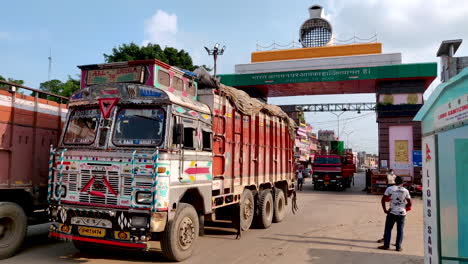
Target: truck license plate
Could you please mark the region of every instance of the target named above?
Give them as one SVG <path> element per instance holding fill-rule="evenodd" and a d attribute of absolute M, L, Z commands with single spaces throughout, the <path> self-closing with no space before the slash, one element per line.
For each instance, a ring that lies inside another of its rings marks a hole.
<path fill-rule="evenodd" d="M 324 184 L 329 184 L 331 182 L 325 181 Z"/>
<path fill-rule="evenodd" d="M 84 236 L 99 237 L 104 237 L 105 235 L 105 229 L 89 227 L 79 227 L 79 234 Z"/>

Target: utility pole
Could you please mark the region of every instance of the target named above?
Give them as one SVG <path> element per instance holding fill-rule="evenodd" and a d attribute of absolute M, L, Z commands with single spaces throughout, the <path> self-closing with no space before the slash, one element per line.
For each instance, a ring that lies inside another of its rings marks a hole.
<path fill-rule="evenodd" d="M 48 59 L 49 60 L 48 71 L 48 81 L 52 80 L 51 79 L 51 75 L 52 63 L 52 58 L 51 49 L 50 47 L 50 51 Z"/>
<path fill-rule="evenodd" d="M 337 131 L 338 141 L 340 138 L 340 124 L 339 119 L 341 115 L 345 113 L 344 111 L 342 112 L 338 114 L 337 114 L 333 112 L 329 112 L 332 114 L 336 116 L 337 118 Z"/>
<path fill-rule="evenodd" d="M 346 148 L 349 148 L 349 135 L 353 133 L 355 131 L 351 131 L 349 132 L 343 131 L 343 133 L 345 133 L 347 137 L 346 144 Z"/>
<path fill-rule="evenodd" d="M 214 60 L 214 77 L 216 77 L 217 65 L 217 59 L 218 55 L 223 55 L 224 52 L 226 47 L 224 44 L 220 50 L 219 48 L 220 44 L 218 43 L 216 43 L 213 49 L 210 49 L 206 47 L 204 47 L 205 49 L 208 53 L 208 55 L 213 56 Z"/>

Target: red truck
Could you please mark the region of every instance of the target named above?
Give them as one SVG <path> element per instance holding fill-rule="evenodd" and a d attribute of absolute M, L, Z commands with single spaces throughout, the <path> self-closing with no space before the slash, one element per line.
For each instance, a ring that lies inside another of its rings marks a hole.
<path fill-rule="evenodd" d="M 356 171 L 356 165 L 352 153 L 345 153 L 343 156 L 335 154 L 316 154 L 315 157 L 313 167 L 313 177 L 314 189 L 317 190 L 327 188 L 332 188 L 340 190 L 344 190 L 350 186 L 354 178 L 354 174 Z"/>
<path fill-rule="evenodd" d="M 282 110 L 275 106 L 263 104 L 237 89 L 218 84 L 214 78 L 201 74 L 197 76 L 157 60 L 136 61 L 79 66 L 82 70 L 81 89 L 70 98 L 67 122 L 57 147 L 52 154 L 53 169 L 50 176 L 50 214 L 55 223 L 51 227 L 50 236 L 60 239 L 71 240 L 78 249 L 87 250 L 96 246 L 109 246 L 143 250 L 149 250 L 156 240 L 160 242 L 162 252 L 170 260 L 181 261 L 190 257 L 198 236 L 203 233 L 205 221 L 231 221 L 239 224 L 238 229 L 247 230 L 254 223 L 261 228 L 268 228 L 272 223 L 283 220 L 288 199 L 294 192 L 293 164 L 294 124 Z M 212 86 L 200 81 L 206 79 Z"/>
<path fill-rule="evenodd" d="M 35 224 L 48 222 L 47 210 L 47 185 L 49 170 L 49 156 L 50 146 L 57 144 L 64 118 L 67 112 L 67 105 L 40 98 L 50 96 L 61 99 L 66 102 L 67 98 L 55 95 L 12 83 L 0 81 L 0 259 L 4 259 L 12 256 L 19 250 L 25 237 L 28 224 Z M 29 96 L 17 93 L 17 89 L 33 91 L 34 96 Z"/>

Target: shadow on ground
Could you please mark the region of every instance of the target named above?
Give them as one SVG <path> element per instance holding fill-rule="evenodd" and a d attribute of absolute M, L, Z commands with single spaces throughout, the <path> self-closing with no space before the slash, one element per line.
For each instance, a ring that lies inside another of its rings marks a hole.
<path fill-rule="evenodd" d="M 423 257 L 419 256 L 405 254 L 405 252 L 397 252 L 393 250 L 384 251 L 382 250 L 378 250 L 376 241 L 340 238 L 317 236 L 294 235 L 286 234 L 274 234 L 272 237 L 261 237 L 261 239 L 287 242 L 291 243 L 306 244 L 309 248 L 308 253 L 311 258 L 309 263 L 326 264 L 335 263 L 346 264 L 350 263 L 363 264 L 373 264 L 377 263 L 382 264 L 396 264 L 410 264 L 423 263 Z M 336 249 L 329 249 L 315 248 L 316 246 L 336 246 L 347 248 L 342 250 Z"/>
<path fill-rule="evenodd" d="M 377 264 L 375 263 L 384 264 L 423 264 L 424 262 L 423 257 L 401 254 L 396 254 L 389 252 L 388 253 L 384 251 L 380 252 L 373 253 L 367 252 L 360 252 L 344 250 L 318 249 L 310 248 L 308 252 L 310 259 L 309 263 L 316 264 L 330 264 L 334 263 L 347 264 Z"/>

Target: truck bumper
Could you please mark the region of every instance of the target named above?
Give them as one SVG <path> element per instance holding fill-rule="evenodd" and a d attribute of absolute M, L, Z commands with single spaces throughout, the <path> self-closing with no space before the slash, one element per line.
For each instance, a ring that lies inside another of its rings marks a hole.
<path fill-rule="evenodd" d="M 66 240 L 73 241 L 71 240 L 86 242 L 90 243 L 101 244 L 111 246 L 121 247 L 126 248 L 141 249 L 145 250 L 148 249 L 148 244 L 144 243 L 129 242 L 125 242 L 113 240 L 94 238 L 84 237 L 73 235 L 63 233 L 56 231 L 50 231 L 48 236 L 62 240 Z"/>
<path fill-rule="evenodd" d="M 326 181 L 322 179 L 317 179 L 319 180 L 314 180 L 314 185 L 316 185 L 320 187 L 340 187 L 345 186 L 345 182 L 341 179 L 337 179 L 327 180 Z"/>

